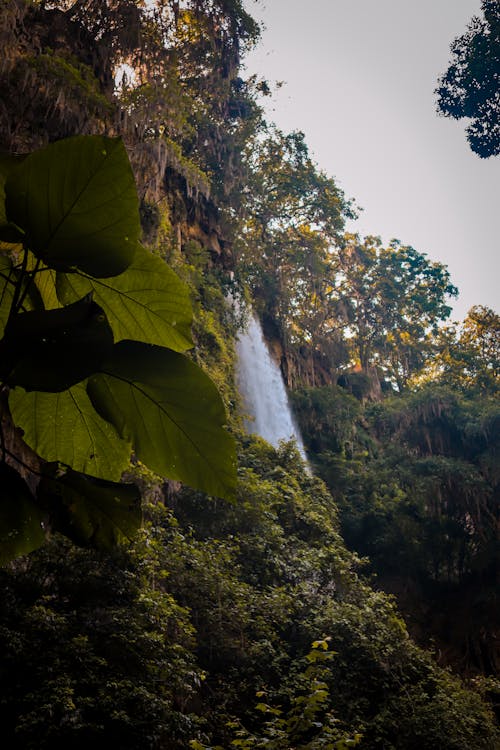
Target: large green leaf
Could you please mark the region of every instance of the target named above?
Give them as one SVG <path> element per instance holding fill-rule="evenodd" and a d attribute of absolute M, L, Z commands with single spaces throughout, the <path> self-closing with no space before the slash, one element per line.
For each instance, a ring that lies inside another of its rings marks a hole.
<path fill-rule="evenodd" d="M 4 565 L 11 560 L 21 555 L 27 554 L 44 543 L 45 537 L 42 525 L 44 516 L 40 508 L 36 505 L 33 497 L 26 483 L 14 468 L 1 461 L 0 466 L 0 565 Z"/>
<path fill-rule="evenodd" d="M 15 315 L 7 325 L 4 338 L 0 342 L 0 375 L 3 381 L 12 386 L 20 386 L 27 390 L 50 391 L 62 391 L 83 380 L 98 370 L 113 348 L 113 334 L 102 309 L 88 296 L 66 307 L 53 310 L 39 310 Z"/>
<path fill-rule="evenodd" d="M 32 309 L 45 309 L 50 310 L 62 307 L 56 292 L 56 280 L 57 272 L 47 266 L 38 259 L 30 252 L 27 253 L 27 272 L 32 274 L 32 281 L 29 288 L 29 293 L 32 298 Z M 83 294 L 76 298 L 70 301 L 73 302 L 81 298 L 85 295 Z"/>
<path fill-rule="evenodd" d="M 43 475 L 38 490 L 39 501 L 49 509 L 52 528 L 61 532 L 77 544 L 105 549 L 110 549 L 117 544 L 132 539 L 142 522 L 140 492 L 136 485 L 116 483 L 95 478 L 72 470 L 57 463 L 51 463 L 43 466 Z"/>
<path fill-rule="evenodd" d="M 234 441 L 224 428 L 226 417 L 223 404 L 214 384 L 195 364 L 182 355 L 164 348 L 128 341 L 115 345 L 113 357 L 100 374 L 90 377 L 87 390 L 98 412 L 113 424 L 123 438 L 130 439 L 137 456 L 154 471 L 164 476 L 181 481 L 212 494 L 227 497 L 233 497 L 236 481 L 235 452 Z"/>
<path fill-rule="evenodd" d="M 188 288 L 166 264 L 163 260 L 139 246 L 131 266 L 119 276 L 104 280 L 92 279 L 75 274 L 57 273 L 57 292 L 60 300 L 66 305 L 91 291 L 96 302 L 102 306 L 108 318 L 116 340 L 128 339 L 161 345 L 176 351 L 184 351 L 192 346 L 190 331 L 192 314 Z"/>
<path fill-rule="evenodd" d="M 129 463 L 131 449 L 129 443 L 120 439 L 112 425 L 100 417 L 95 411 L 88 397 L 85 384 L 79 384 L 66 391 L 59 393 L 26 392 L 18 388 L 9 393 L 9 405 L 15 424 L 23 429 L 25 442 L 43 458 L 48 461 L 60 461 L 78 471 L 109 480 L 119 480 Z"/>
<path fill-rule="evenodd" d="M 121 140 L 97 136 L 76 136 L 50 145 L 29 155 L 21 164 L 10 172 L 5 185 L 7 218 L 22 228 L 26 234 L 26 243 L 32 251 L 48 265 L 63 270 L 76 267 L 94 276 L 103 277 L 114 276 L 124 271 L 131 263 L 141 233 L 135 183 L 125 148 Z"/>

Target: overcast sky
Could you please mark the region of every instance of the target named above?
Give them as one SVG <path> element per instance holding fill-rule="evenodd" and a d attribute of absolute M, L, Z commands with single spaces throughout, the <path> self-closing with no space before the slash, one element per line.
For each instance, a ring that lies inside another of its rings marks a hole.
<path fill-rule="evenodd" d="M 436 116 L 434 91 L 438 76 L 446 69 L 451 41 L 464 31 L 472 15 L 480 12 L 480 0 L 281 0 L 246 0 L 246 8 L 266 25 L 259 48 L 247 58 L 247 74 L 258 72 L 270 82 L 286 82 L 266 104 L 268 115 L 283 131 L 303 130 L 315 161 L 365 210 L 349 230 L 381 236 L 385 243 L 394 237 L 448 266 L 453 283 L 461 290 L 452 317 L 460 320 L 474 303 L 500 309 L 500 157 L 483 160 L 471 153 L 464 134 L 464 124 Z"/>

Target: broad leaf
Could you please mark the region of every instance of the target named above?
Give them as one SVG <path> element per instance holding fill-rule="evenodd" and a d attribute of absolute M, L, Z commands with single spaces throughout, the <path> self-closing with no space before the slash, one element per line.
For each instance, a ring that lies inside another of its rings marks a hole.
<path fill-rule="evenodd" d="M 211 494 L 227 497 L 233 497 L 236 481 L 235 454 L 234 441 L 224 428 L 226 417 L 223 404 L 214 384 L 195 364 L 182 355 L 166 349 L 125 340 L 115 345 L 113 357 L 105 366 L 102 373 L 91 377 L 88 384 L 88 392 L 94 405 L 100 414 L 114 425 L 122 437 L 130 440 L 138 457 L 154 471 L 164 476 L 179 480 Z"/>
<path fill-rule="evenodd" d="M 24 429 L 24 441 L 43 458 L 48 461 L 60 461 L 78 471 L 109 480 L 119 480 L 123 472 L 129 464 L 131 450 L 129 442 L 121 441 L 114 428 L 97 414 L 88 397 L 84 384 L 78 384 L 70 389 L 59 393 L 26 392 L 18 388 L 9 393 L 9 407 L 16 425 Z"/>
<path fill-rule="evenodd" d="M 45 266 L 36 274 L 35 280 L 35 284 L 46 309 L 55 309 L 61 307 L 56 291 L 56 272 Z"/>
<path fill-rule="evenodd" d="M 99 136 L 75 136 L 52 144 L 29 155 L 21 165 L 12 170 L 5 184 L 7 218 L 22 228 L 26 234 L 26 243 L 36 256 L 52 267 L 64 270 L 76 267 L 94 276 L 103 277 L 114 276 L 124 271 L 131 263 L 140 235 L 138 200 L 132 172 L 122 140 Z"/>
<path fill-rule="evenodd" d="M 54 392 L 66 390 L 98 370 L 113 348 L 113 334 L 102 309 L 88 296 L 66 307 L 49 311 L 40 310 L 18 314 L 8 323 L 4 337 L 0 342 L 0 374 L 4 382 L 12 386 L 20 386 L 27 390 L 50 391 Z"/>
<path fill-rule="evenodd" d="M 140 493 L 135 484 L 120 484 L 99 479 L 74 471 L 55 462 L 43 466 L 43 476 L 38 489 L 38 497 L 40 502 L 50 509 L 52 527 L 68 537 L 77 544 L 105 549 L 110 549 L 117 544 L 132 539 L 142 522 Z"/>
<path fill-rule="evenodd" d="M 27 259 L 27 272 L 34 273 L 33 280 L 30 286 L 29 291 L 32 298 L 32 305 L 33 309 L 45 309 L 50 310 L 62 307 L 56 292 L 56 271 L 47 266 L 29 252 Z M 84 293 L 77 298 L 71 299 L 72 303 L 82 298 Z"/>
<path fill-rule="evenodd" d="M 183 351 L 193 346 L 190 331 L 192 315 L 188 288 L 166 264 L 163 260 L 139 246 L 131 266 L 119 276 L 104 280 L 92 279 L 75 274 L 57 274 L 57 292 L 60 300 L 66 305 L 91 291 L 96 302 L 102 306 L 108 318 L 116 340 L 128 339 L 161 345 L 176 351 Z"/>
<path fill-rule="evenodd" d="M 42 545 L 45 539 L 42 523 L 44 517 L 41 509 L 37 506 L 31 493 L 26 483 L 14 468 L 2 462 L 0 466 L 0 491 L 1 495 L 0 514 L 0 565 L 4 565 L 11 560 L 17 557 L 28 553 Z"/>

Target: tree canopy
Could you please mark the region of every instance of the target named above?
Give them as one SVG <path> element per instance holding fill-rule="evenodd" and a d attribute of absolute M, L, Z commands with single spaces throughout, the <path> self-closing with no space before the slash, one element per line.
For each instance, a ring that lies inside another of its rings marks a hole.
<path fill-rule="evenodd" d="M 371 367 L 379 367 L 384 376 L 401 390 L 412 375 L 422 369 L 432 352 L 432 334 L 437 332 L 439 323 L 446 319 L 451 311 L 447 298 L 457 296 L 458 290 L 451 284 L 448 270 L 440 262 L 433 262 L 410 246 L 404 246 L 393 240 L 387 248 L 383 248 L 378 238 L 367 237 L 362 243 L 357 236 L 347 235 L 338 252 L 338 270 L 332 281 L 345 313 L 344 321 L 352 351 L 352 356 L 365 372 Z"/>
<path fill-rule="evenodd" d="M 500 373 L 500 317 L 491 309 L 481 305 L 476 305 L 470 309 L 463 323 L 444 327 L 439 331 L 436 342 L 437 348 L 437 356 L 428 374 L 428 380 L 433 378 L 452 385 L 465 392 L 474 393 L 495 394 L 498 389 Z"/>
<path fill-rule="evenodd" d="M 440 79 L 436 91 L 438 112 L 455 119 L 467 118 L 471 121 L 466 130 L 469 145 L 482 159 L 500 154 L 500 6 L 497 0 L 482 0 L 482 17 L 474 16 L 471 21 L 465 34 L 455 39 L 451 46 L 452 55 L 449 67 Z"/>

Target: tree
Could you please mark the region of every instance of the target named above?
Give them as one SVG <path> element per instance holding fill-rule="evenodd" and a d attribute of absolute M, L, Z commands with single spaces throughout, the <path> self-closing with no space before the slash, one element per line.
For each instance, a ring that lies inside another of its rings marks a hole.
<path fill-rule="evenodd" d="M 446 297 L 457 295 L 457 290 L 450 282 L 449 274 L 444 264 L 429 261 L 425 254 L 418 253 L 414 248 L 402 245 L 395 239 L 384 249 L 378 237 L 366 237 L 362 243 L 357 235 L 346 235 L 338 254 L 338 265 L 333 268 L 334 294 L 339 298 L 345 311 L 344 326 L 354 359 L 364 372 L 377 367 L 401 390 L 412 374 L 420 370 L 432 351 L 431 335 L 437 331 L 439 322 L 446 319 L 452 310 L 446 303 Z"/>
<path fill-rule="evenodd" d="M 264 136 L 249 144 L 248 155 L 249 175 L 245 198 L 242 227 L 236 245 L 239 272 L 250 287 L 261 311 L 276 326 L 288 357 L 295 347 L 305 346 L 312 353 L 322 340 L 325 352 L 331 343 L 335 352 L 339 351 L 332 322 L 336 312 L 326 304 L 330 283 L 327 270 L 330 262 L 330 250 L 341 236 L 346 218 L 355 216 L 353 206 L 333 180 L 320 170 L 311 158 L 302 132 L 286 134 L 276 129 L 269 129 Z"/>
<path fill-rule="evenodd" d="M 500 5 L 497 0 L 482 0 L 483 17 L 473 17 L 466 33 L 456 39 L 451 46 L 452 57 L 450 65 L 439 81 L 436 91 L 438 112 L 455 119 L 468 118 L 472 120 L 466 131 L 468 141 L 472 150 L 483 159 L 500 153 Z"/>
<path fill-rule="evenodd" d="M 359 367 L 365 375 L 377 369 L 401 390 L 411 376 L 421 369 L 432 350 L 431 336 L 452 311 L 445 298 L 458 294 L 444 265 L 427 260 L 425 255 L 396 241 L 383 249 L 379 238 L 369 237 L 362 241 L 356 234 L 342 235 L 345 219 L 354 216 L 353 207 L 331 179 L 319 170 L 311 159 L 302 133 L 284 134 L 276 130 L 258 143 L 249 158 L 250 176 L 243 227 L 237 243 L 239 272 L 249 285 L 264 317 L 272 322 L 283 346 L 282 363 L 289 387 L 299 384 L 316 385 L 331 382 L 348 364 Z"/>
<path fill-rule="evenodd" d="M 462 325 L 454 324 L 440 331 L 438 342 L 439 355 L 435 362 L 430 375 L 444 382 L 466 391 L 477 391 L 494 394 L 498 391 L 500 371 L 500 318 L 492 309 L 478 304 L 470 309 Z"/>
<path fill-rule="evenodd" d="M 226 420 L 224 407 L 212 381 L 183 353 L 192 346 L 190 333 L 191 313 L 188 290 L 162 260 L 149 254 L 139 243 L 140 229 L 137 190 L 122 140 L 95 136 L 79 136 L 52 144 L 21 159 L 8 155 L 2 158 L 2 192 L 0 228 L 2 242 L 0 319 L 3 331 L 0 347 L 0 378 L 15 425 L 23 430 L 24 441 L 46 462 L 28 465 L 3 430 L 1 470 L 5 500 L 0 521 L 1 561 L 29 551 L 43 542 L 42 524 L 60 530 L 76 542 L 106 547 L 132 535 L 140 520 L 139 492 L 135 486 L 117 484 L 129 463 L 131 450 L 157 473 L 190 483 L 213 494 L 232 495 L 236 479 L 233 441 L 223 427 Z"/>

